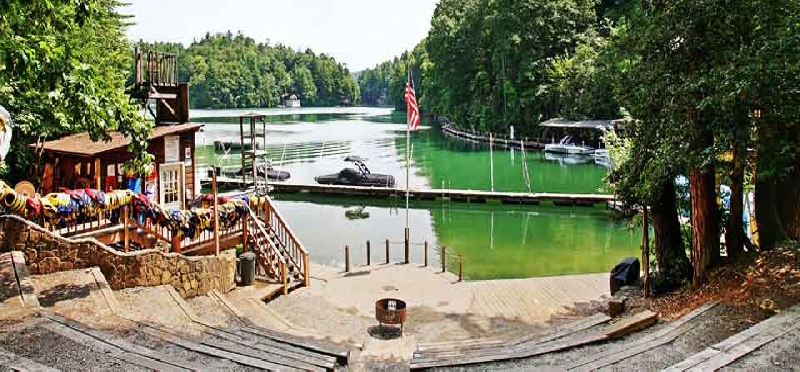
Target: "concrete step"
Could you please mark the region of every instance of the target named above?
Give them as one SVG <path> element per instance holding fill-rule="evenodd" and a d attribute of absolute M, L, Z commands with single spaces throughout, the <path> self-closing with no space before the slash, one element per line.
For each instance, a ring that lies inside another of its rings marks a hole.
<path fill-rule="evenodd" d="M 29 314 L 40 306 L 33 289 L 33 286 L 28 275 L 24 254 L 20 252 L 15 251 L 1 254 L 0 255 L 0 319 L 7 319 L 23 317 Z"/>

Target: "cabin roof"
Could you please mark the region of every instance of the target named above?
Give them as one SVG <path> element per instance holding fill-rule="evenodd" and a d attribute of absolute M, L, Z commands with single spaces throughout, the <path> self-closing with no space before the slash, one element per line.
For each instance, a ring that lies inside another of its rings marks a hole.
<path fill-rule="evenodd" d="M 545 127 L 570 128 L 593 129 L 603 129 L 612 128 L 619 120 L 590 120 L 576 121 L 559 118 L 555 118 L 540 123 L 539 125 Z"/>
<path fill-rule="evenodd" d="M 84 132 L 72 135 L 55 140 L 46 142 L 42 145 L 43 151 L 85 157 L 92 157 L 110 151 L 126 147 L 131 141 L 118 131 L 109 131 L 110 141 L 92 141 L 89 136 L 88 132 Z M 159 126 L 154 127 L 149 140 L 157 139 L 165 136 L 183 133 L 190 131 L 196 132 L 204 125 L 200 124 L 179 124 L 181 125 Z M 30 144 L 29 147 L 36 148 L 37 144 Z"/>

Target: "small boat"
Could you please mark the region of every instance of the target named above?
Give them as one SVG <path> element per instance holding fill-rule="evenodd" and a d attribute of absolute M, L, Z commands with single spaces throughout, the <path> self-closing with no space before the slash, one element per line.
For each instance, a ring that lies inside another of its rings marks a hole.
<path fill-rule="evenodd" d="M 214 140 L 215 150 L 219 151 L 240 150 L 251 150 L 253 146 L 249 143 L 244 143 L 244 147 L 240 141 L 226 141 Z M 260 149 L 261 145 L 256 141 L 256 149 Z"/>
<path fill-rule="evenodd" d="M 576 145 L 571 142 L 572 138 L 571 136 L 566 136 L 558 142 L 560 143 L 546 144 L 544 150 L 545 152 L 561 154 L 582 155 L 592 155 L 594 151 L 593 149 L 588 147 Z"/>
<path fill-rule="evenodd" d="M 266 174 L 267 178 L 271 180 L 283 181 L 290 178 L 290 173 L 286 171 L 283 171 L 275 169 L 270 165 L 265 166 L 260 164 L 257 168 L 258 176 L 262 177 Z M 242 177 L 242 168 L 238 168 L 234 170 L 226 169 L 221 169 L 217 167 L 218 174 L 222 174 L 227 176 L 236 177 Z M 248 167 L 246 170 L 248 176 L 252 176 L 252 168 Z"/>
<path fill-rule="evenodd" d="M 347 167 L 337 173 L 315 177 L 316 182 L 322 184 L 344 185 L 357 186 L 384 187 L 395 187 L 395 181 L 394 177 L 390 175 L 376 174 L 371 173 L 365 164 L 363 159 L 355 156 L 348 156 L 344 161 L 352 163 L 359 169 L 355 169 Z"/>

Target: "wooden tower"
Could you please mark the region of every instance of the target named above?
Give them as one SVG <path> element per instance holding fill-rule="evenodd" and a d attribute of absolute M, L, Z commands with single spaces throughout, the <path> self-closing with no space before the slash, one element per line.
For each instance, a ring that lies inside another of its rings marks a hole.
<path fill-rule="evenodd" d="M 188 82 L 177 82 L 177 54 L 148 51 L 144 53 L 136 47 L 135 54 L 134 86 L 127 91 L 132 98 L 140 101 L 154 117 L 157 125 L 168 124 L 189 123 L 189 97 Z M 156 111 L 152 111 L 151 102 L 155 101 Z"/>

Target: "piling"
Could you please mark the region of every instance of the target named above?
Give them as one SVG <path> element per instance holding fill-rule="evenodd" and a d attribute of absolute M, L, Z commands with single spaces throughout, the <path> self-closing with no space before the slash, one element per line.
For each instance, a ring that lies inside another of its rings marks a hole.
<path fill-rule="evenodd" d="M 390 263 L 390 243 L 389 239 L 386 239 L 385 244 L 385 263 L 388 264 Z"/>
<path fill-rule="evenodd" d="M 367 266 L 370 266 L 371 264 L 371 249 L 370 242 L 368 239 L 366 242 L 366 248 L 367 262 Z"/>
<path fill-rule="evenodd" d="M 458 282 L 461 282 L 462 280 L 462 267 L 463 259 L 461 255 L 459 253 L 458 260 Z"/>
<path fill-rule="evenodd" d="M 409 229 L 407 228 L 405 229 L 404 252 L 404 262 L 405 264 L 409 264 L 410 260 L 409 259 L 409 243 L 410 245 L 409 238 Z"/>
<path fill-rule="evenodd" d="M 441 248 L 441 257 L 440 255 L 442 268 L 442 273 L 445 273 L 446 271 L 446 246 L 443 245 Z"/>
<path fill-rule="evenodd" d="M 427 267 L 428 265 L 428 243 L 426 240 L 424 243 L 424 267 Z"/>
<path fill-rule="evenodd" d="M 345 272 L 350 272 L 350 247 L 346 245 L 345 248 Z"/>

